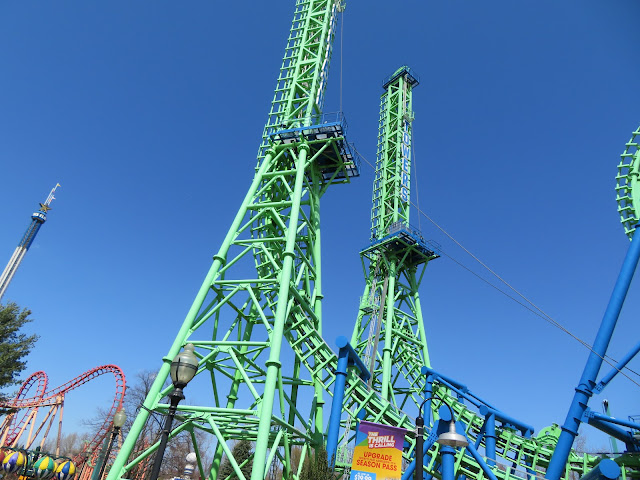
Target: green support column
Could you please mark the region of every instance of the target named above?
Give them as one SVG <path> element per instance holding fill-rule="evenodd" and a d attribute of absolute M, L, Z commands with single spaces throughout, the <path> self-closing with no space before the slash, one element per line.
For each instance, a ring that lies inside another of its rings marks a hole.
<path fill-rule="evenodd" d="M 297 237 L 297 229 L 290 226 L 298 226 L 306 159 L 310 148 L 306 145 L 300 145 L 296 169 L 295 187 L 292 196 L 292 205 L 289 219 L 290 223 L 286 240 L 286 247 L 283 254 L 284 258 L 279 284 L 278 301 L 275 313 L 275 319 L 269 358 L 266 364 L 267 368 L 264 392 L 262 402 L 259 406 L 259 413 L 260 419 L 255 448 L 255 460 L 266 460 L 272 417 L 273 404 L 275 396 L 279 372 L 281 366 L 280 355 L 288 307 L 291 277 L 293 272 L 293 261 L 296 255 L 295 244 Z M 251 480 L 260 480 L 264 479 L 265 467 L 264 463 L 257 461 L 253 466 Z"/>

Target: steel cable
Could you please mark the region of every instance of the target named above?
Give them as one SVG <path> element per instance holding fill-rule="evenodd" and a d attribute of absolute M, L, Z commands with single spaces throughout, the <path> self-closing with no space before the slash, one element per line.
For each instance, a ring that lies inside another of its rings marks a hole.
<path fill-rule="evenodd" d="M 459 242 L 442 227 L 423 211 L 414 202 L 410 203 L 416 208 L 419 214 L 423 216 L 459 247 L 501 282 L 527 303 L 525 304 L 516 298 L 492 283 L 491 282 L 440 249 L 440 252 L 460 266 L 507 297 L 570 336 L 588 349 L 593 353 L 620 373 L 637 386 L 640 387 L 640 383 L 637 382 L 622 370 L 628 370 L 636 375 L 640 375 L 626 366 L 622 369 L 618 369 L 614 363 L 616 360 L 607 355 L 603 356 L 594 351 L 591 345 L 575 335 L 545 312 L 505 280 Z M 362 153 L 355 149 L 359 156 L 375 171 L 374 165 L 366 159 Z M 414 152 L 413 163 L 416 161 Z"/>

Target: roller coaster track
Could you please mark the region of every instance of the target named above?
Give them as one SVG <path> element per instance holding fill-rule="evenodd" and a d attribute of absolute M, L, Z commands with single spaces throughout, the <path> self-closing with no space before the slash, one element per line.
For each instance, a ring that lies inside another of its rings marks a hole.
<path fill-rule="evenodd" d="M 14 446 L 19 444 L 20 439 L 29 423 L 34 422 L 39 408 L 61 405 L 66 394 L 100 376 L 111 373 L 114 377 L 116 385 L 114 397 L 110 408 L 105 416 L 105 420 L 92 440 L 85 445 L 82 451 L 73 459 L 76 465 L 81 465 L 86 459 L 88 454 L 92 454 L 101 443 L 109 432 L 112 418 L 118 408 L 121 408 L 125 393 L 126 383 L 124 374 L 118 366 L 112 365 L 103 365 L 92 369 L 78 376 L 62 385 L 51 390 L 47 391 L 48 378 L 45 372 L 41 371 L 36 372 L 29 376 L 23 384 L 14 399 L 6 402 L 0 402 L 0 408 L 9 410 L 13 412 L 6 416 L 0 428 L 1 446 Z M 36 394 L 30 398 L 26 395 L 31 389 L 37 381 Z M 48 415 L 37 430 L 38 432 L 48 420 L 51 424 L 53 420 Z"/>
<path fill-rule="evenodd" d="M 638 211 L 640 208 L 640 201 L 637 186 L 640 173 L 640 127 L 634 131 L 630 140 L 626 143 L 625 150 L 621 156 L 621 160 L 618 166 L 618 171 L 616 177 L 616 198 L 618 205 L 618 211 L 627 236 L 631 239 L 635 230 L 638 220 Z"/>
<path fill-rule="evenodd" d="M 543 477 L 554 449 L 556 437 L 548 434 L 551 427 L 542 431 L 537 438 L 527 438 L 511 425 L 504 423 L 497 429 L 496 440 L 497 465 L 492 469 L 498 479 Z M 337 365 L 337 356 L 314 328 L 309 328 L 310 322 L 299 317 L 291 323 L 286 335 L 297 356 L 314 378 L 320 378 L 326 391 L 332 394 L 332 386 L 335 380 L 335 369 Z M 347 382 L 343 411 L 355 419 L 362 408 L 366 413 L 365 420 L 405 428 L 410 431 L 415 430 L 415 419 L 383 399 L 362 380 L 355 371 L 351 370 Z M 441 378 L 435 378 L 433 390 L 454 408 L 457 422 L 464 425 L 465 432 L 471 443 L 475 443 L 480 447 L 484 446 L 483 438 L 485 417 L 479 412 L 482 406 L 496 408 L 480 400 L 464 388 L 460 389 Z M 563 478 L 581 477 L 595 466 L 600 458 L 572 452 Z M 479 480 L 485 477 L 485 473 L 471 456 L 463 451 L 457 451 L 456 456 L 457 474 Z M 428 452 L 424 464 L 428 473 L 439 477 L 437 459 L 440 448 L 436 442 Z M 407 437 L 411 447 L 405 450 L 405 458 L 409 463 L 414 457 L 415 440 Z M 350 461 L 340 461 L 339 455 L 335 467 L 344 471 L 350 467 Z M 347 431 L 342 435 L 348 435 L 350 439 L 354 432 Z M 350 424 L 343 416 L 343 426 Z"/>

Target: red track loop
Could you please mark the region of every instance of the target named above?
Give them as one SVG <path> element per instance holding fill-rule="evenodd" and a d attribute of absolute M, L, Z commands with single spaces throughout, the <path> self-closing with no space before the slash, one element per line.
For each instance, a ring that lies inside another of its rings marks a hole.
<path fill-rule="evenodd" d="M 41 371 L 38 371 L 29 376 L 23 384 L 12 402 L 5 404 L 0 403 L 0 407 L 8 406 L 9 407 L 15 408 L 14 403 L 24 401 L 28 392 L 33 386 L 36 381 L 38 381 L 36 392 L 34 399 L 42 399 L 44 396 L 48 382 L 48 378 L 45 372 Z M 11 444 L 31 413 L 35 407 L 31 407 L 26 410 L 15 415 L 10 421 L 6 428 L 10 429 L 7 436 L 7 439 L 4 444 L 9 445 Z M 14 425 L 13 429 L 10 425 Z"/>
<path fill-rule="evenodd" d="M 47 381 L 47 375 L 41 371 L 33 374 L 24 382 L 15 398 L 7 402 L 0 402 L 0 408 L 7 408 L 25 410 L 24 413 L 20 412 L 20 420 L 16 422 L 15 418 L 5 427 L 8 431 L 4 445 L 10 445 L 15 442 L 18 434 L 32 411 L 37 408 L 55 403 L 57 398 L 104 374 L 112 373 L 116 381 L 115 395 L 111 406 L 105 418 L 105 422 L 100 428 L 96 435 L 74 459 L 77 466 L 82 464 L 86 457 L 85 452 L 91 453 L 98 447 L 109 432 L 113 416 L 118 408 L 122 406 L 126 386 L 125 377 L 121 369 L 115 365 L 104 365 L 92 369 L 82 374 L 70 381 L 50 391 L 46 391 Z M 25 399 L 27 393 L 38 380 L 36 395 Z"/>

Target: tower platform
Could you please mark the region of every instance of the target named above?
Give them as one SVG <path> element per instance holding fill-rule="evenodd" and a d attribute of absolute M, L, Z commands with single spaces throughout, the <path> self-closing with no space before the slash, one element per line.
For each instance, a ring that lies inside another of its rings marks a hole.
<path fill-rule="evenodd" d="M 274 145 L 280 145 L 305 142 L 310 148 L 310 156 L 316 156 L 315 162 L 319 168 L 323 180 L 340 183 L 346 179 L 359 176 L 361 160 L 353 145 L 346 142 L 347 123 L 342 113 L 330 113 L 294 121 L 300 126 L 277 131 L 269 136 Z M 325 146 L 329 141 L 331 145 Z"/>
<path fill-rule="evenodd" d="M 397 78 L 401 76 L 405 76 L 406 81 L 412 86 L 419 84 L 419 77 L 415 74 L 411 68 L 407 66 L 402 66 L 398 70 L 388 77 L 383 81 L 383 89 L 387 89 L 389 85 L 393 83 Z"/>
<path fill-rule="evenodd" d="M 435 242 L 425 240 L 419 230 L 403 222 L 397 222 L 390 225 L 388 234 L 382 238 L 375 241 L 361 251 L 360 254 L 370 259 L 380 254 L 387 255 L 391 254 L 397 257 L 401 257 L 405 258 L 404 265 L 418 265 L 429 261 L 439 257 L 440 246 Z"/>

